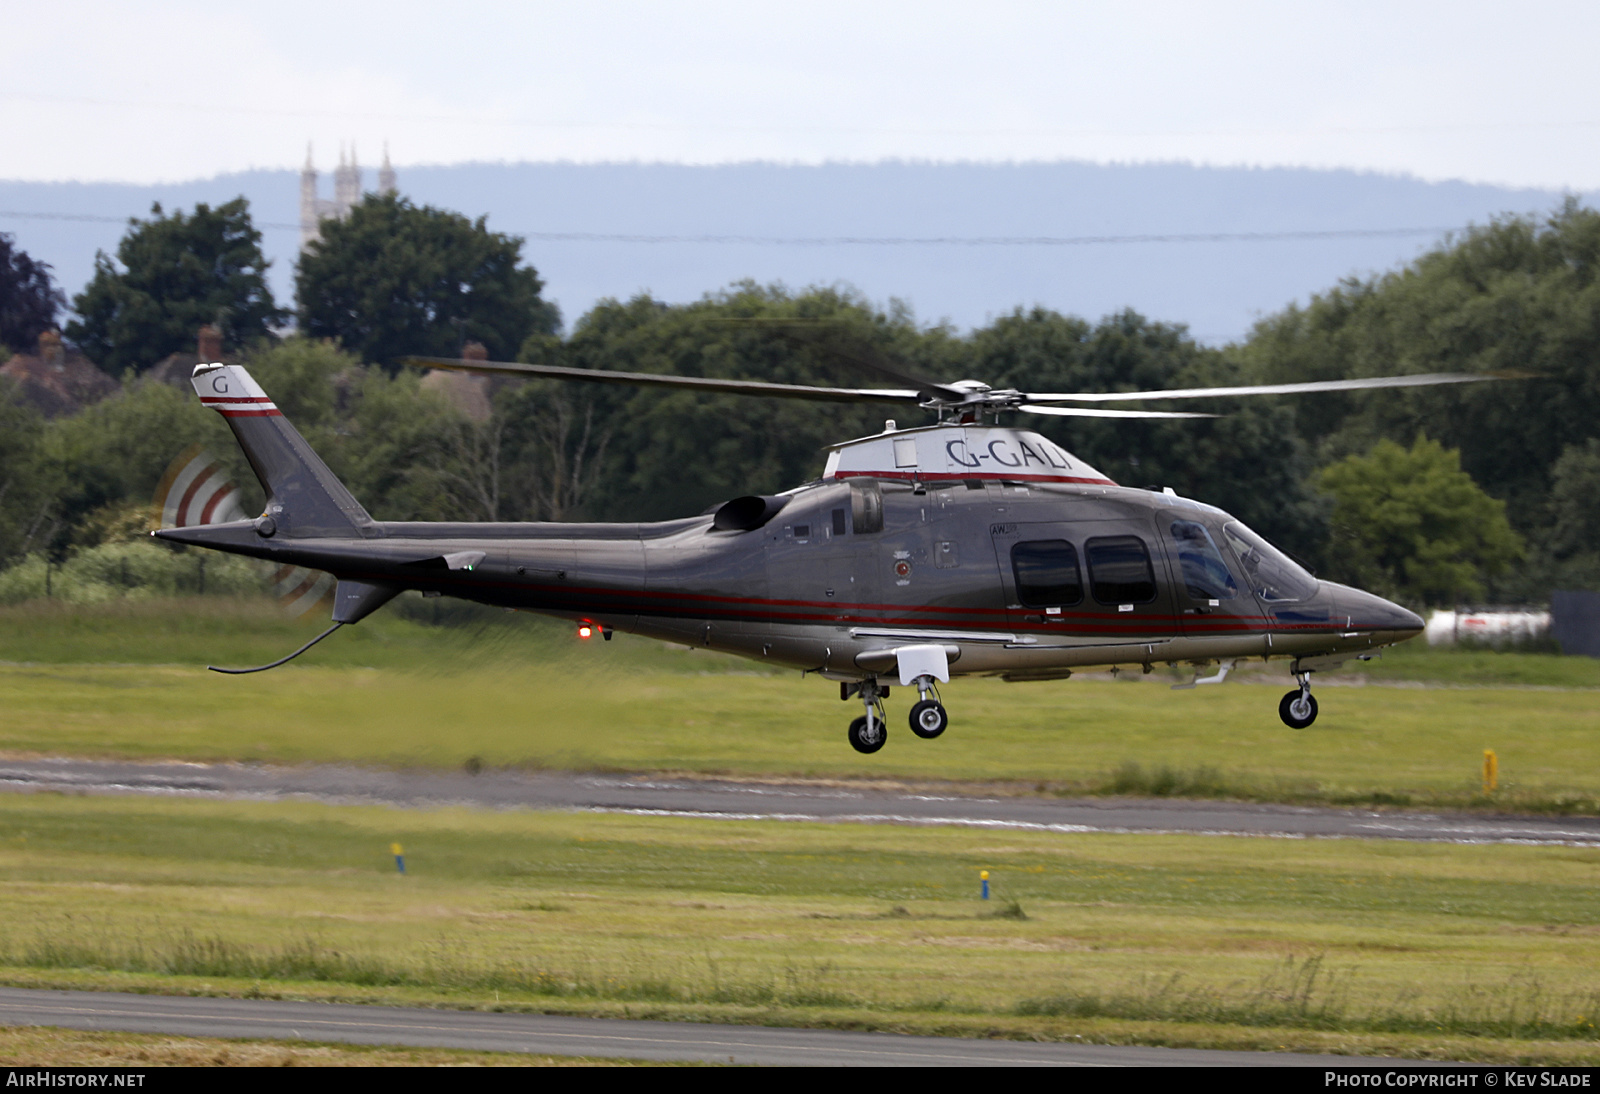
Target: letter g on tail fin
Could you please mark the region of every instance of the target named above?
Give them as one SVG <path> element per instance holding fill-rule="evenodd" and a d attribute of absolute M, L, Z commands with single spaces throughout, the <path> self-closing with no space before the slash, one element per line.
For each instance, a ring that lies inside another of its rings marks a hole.
<path fill-rule="evenodd" d="M 241 365 L 199 364 L 195 369 L 191 380 L 202 403 L 223 414 L 267 495 L 266 514 L 272 517 L 278 533 L 293 537 L 366 535 L 372 524 L 371 518 Z"/>

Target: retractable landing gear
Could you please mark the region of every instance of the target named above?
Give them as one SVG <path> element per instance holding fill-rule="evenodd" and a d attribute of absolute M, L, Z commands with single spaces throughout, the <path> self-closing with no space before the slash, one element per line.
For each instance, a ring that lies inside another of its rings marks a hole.
<path fill-rule="evenodd" d="M 848 732 L 848 738 L 853 748 L 862 753 L 872 753 L 881 749 L 886 741 L 886 720 L 884 704 L 890 689 L 880 684 L 876 678 L 869 678 L 858 683 L 844 682 L 840 684 L 840 698 L 847 701 L 853 694 L 860 697 L 866 713 L 851 722 Z M 939 699 L 935 676 L 923 674 L 912 678 L 909 683 L 917 688 L 921 699 L 910 710 L 910 728 L 917 737 L 930 740 L 941 735 L 948 726 L 948 714 Z"/>
<path fill-rule="evenodd" d="M 1310 672 L 1296 673 L 1300 687 L 1285 694 L 1280 702 L 1279 711 L 1280 717 L 1287 726 L 1297 729 L 1308 728 L 1315 720 L 1318 713 L 1318 705 L 1311 693 Z"/>
<path fill-rule="evenodd" d="M 857 690 L 865 706 L 865 715 L 851 722 L 848 732 L 849 743 L 859 752 L 869 754 L 880 750 L 886 742 L 886 724 L 883 700 L 887 693 L 887 688 L 880 688 L 875 679 L 867 679 L 849 690 Z"/>
<path fill-rule="evenodd" d="M 913 682 L 919 691 L 920 699 L 911 709 L 909 717 L 910 727 L 915 735 L 923 739 L 933 739 L 942 734 L 948 726 L 948 714 L 940 702 L 933 678 L 929 676 L 919 676 Z M 929 698 L 931 692 L 934 698 Z"/>

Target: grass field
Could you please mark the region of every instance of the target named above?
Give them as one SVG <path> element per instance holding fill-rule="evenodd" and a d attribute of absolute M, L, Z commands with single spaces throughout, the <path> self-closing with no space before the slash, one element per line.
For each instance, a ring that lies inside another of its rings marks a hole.
<path fill-rule="evenodd" d="M 1600 992 L 1592 975 L 1600 952 L 1600 850 L 1153 836 L 1085 836 L 583 815 L 0 795 L 0 980 L 10 984 L 308 998 L 1121 1042 L 1533 1061 L 1600 1062 Z M 978 870 L 992 871 L 995 900 L 977 900 Z M 404 845 L 409 874 L 395 874 L 390 842 Z"/>
<path fill-rule="evenodd" d="M 1284 801 L 1448 806 L 1591 813 L 1600 809 L 1600 768 L 1594 763 L 1600 716 L 1600 661 L 1543 655 L 1397 650 L 1371 673 L 1323 683 L 1321 717 L 1309 731 L 1290 731 L 1275 717 L 1282 666 L 1218 687 L 1174 692 L 1169 674 L 1026 684 L 957 680 L 944 690 L 953 726 L 938 742 L 917 741 L 901 725 L 909 692 L 891 698 L 891 744 L 876 755 L 860 756 L 847 746 L 842 729 L 859 708 L 839 702 L 834 684 L 722 656 L 618 635 L 616 641 L 579 643 L 557 624 L 496 614 L 466 625 L 438 627 L 384 615 L 338 633 L 297 663 L 259 676 L 228 677 L 206 672 L 203 663 L 257 664 L 291 649 L 316 628 L 284 621 L 269 607 L 217 600 L 69 610 L 37 605 L 0 610 L 0 751 L 282 762 L 344 761 L 372 764 L 679 771 L 773 776 L 978 781 L 1063 793 L 1184 794 Z M 1479 772 L 1486 747 L 1499 755 L 1501 789 L 1484 798 Z"/>
<path fill-rule="evenodd" d="M 493 813 L 80 797 L 0 794 L 0 982 L 21 985 L 276 996 L 1096 1041 L 1533 1062 L 1599 1063 L 1600 849 L 1379 842 L 1019 833 L 511 812 Z M 295 665 L 252 677 L 218 677 L 203 664 L 261 664 L 305 641 L 318 625 L 284 621 L 269 604 L 217 600 L 0 608 L 0 752 L 156 758 L 675 771 L 781 777 L 949 781 L 1022 792 L 1184 794 L 1280 800 L 1596 811 L 1595 731 L 1600 728 L 1600 661 L 1405 647 L 1362 674 L 1321 684 L 1321 719 L 1300 733 L 1277 722 L 1280 676 L 1174 693 L 1169 675 L 1020 685 L 965 679 L 946 688 L 953 728 L 933 743 L 897 728 L 908 696 L 893 697 L 890 747 L 861 757 L 843 741 L 849 707 L 829 684 L 730 658 L 629 638 L 578 644 L 564 627 L 530 618 L 466 612 L 440 627 L 420 601 L 343 630 Z M 0 1057 L 21 1062 L 270 1062 L 305 1050 L 308 1062 L 368 1062 L 365 1051 L 10 1030 L 0 1036 Z M 1498 751 L 1503 789 L 1486 799 L 1477 779 L 1484 747 Z M 399 1054 L 370 1062 L 499 1062 L 466 1054 Z M 980 869 L 994 873 L 995 900 L 975 899 Z M 388 846 L 403 843 L 410 874 L 397 877 Z"/>

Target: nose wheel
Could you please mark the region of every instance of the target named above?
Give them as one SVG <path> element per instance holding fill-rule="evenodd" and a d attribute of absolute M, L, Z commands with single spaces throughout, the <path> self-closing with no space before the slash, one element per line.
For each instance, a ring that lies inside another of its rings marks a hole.
<path fill-rule="evenodd" d="M 1285 694 L 1280 702 L 1279 709 L 1280 718 L 1288 726 L 1295 729 L 1303 729 L 1309 727 L 1316 719 L 1318 712 L 1318 705 L 1310 690 L 1310 673 L 1299 674 L 1300 687 Z"/>

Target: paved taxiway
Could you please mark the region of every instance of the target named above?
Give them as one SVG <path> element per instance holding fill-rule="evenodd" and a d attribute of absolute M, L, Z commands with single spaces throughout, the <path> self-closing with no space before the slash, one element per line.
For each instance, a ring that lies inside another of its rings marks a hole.
<path fill-rule="evenodd" d="M 552 773 L 392 771 L 333 765 L 289 767 L 237 764 L 147 763 L 48 759 L 0 760 L 0 791 L 48 791 L 265 800 L 313 800 L 337 804 L 383 804 L 401 807 L 428 807 L 451 804 L 489 808 L 613 812 L 705 818 L 937 825 L 1079 833 L 1185 833 L 1222 836 L 1388 839 L 1447 842 L 1600 845 L 1600 818 L 1556 818 L 1355 810 L 1176 800 L 1064 799 L 1039 796 L 984 796 L 911 788 L 890 788 L 817 783 Z"/>
<path fill-rule="evenodd" d="M 1329 1056 L 947 1038 L 826 1030 L 579 1018 L 564 1016 L 411 1009 L 377 1006 L 0 988 L 0 1024 L 156 1033 L 188 1036 L 448 1048 L 529 1054 L 788 1066 L 1113 1066 L 1417 1066 L 1416 1062 Z"/>

